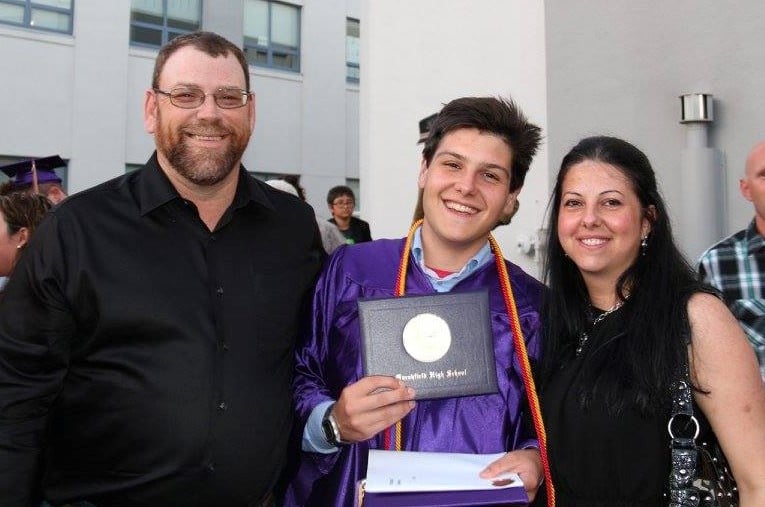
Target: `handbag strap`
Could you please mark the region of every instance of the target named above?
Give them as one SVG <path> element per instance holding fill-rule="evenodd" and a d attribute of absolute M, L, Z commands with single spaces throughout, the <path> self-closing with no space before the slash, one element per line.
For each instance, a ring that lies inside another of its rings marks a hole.
<path fill-rule="evenodd" d="M 699 423 L 694 414 L 688 362 L 684 360 L 681 365 L 676 379 L 670 387 L 672 407 L 667 427 L 670 438 L 671 456 L 671 466 L 669 496 L 669 507 L 696 507 L 700 504 L 701 494 L 693 484 L 697 468 L 698 454 L 696 439 L 699 434 Z"/>

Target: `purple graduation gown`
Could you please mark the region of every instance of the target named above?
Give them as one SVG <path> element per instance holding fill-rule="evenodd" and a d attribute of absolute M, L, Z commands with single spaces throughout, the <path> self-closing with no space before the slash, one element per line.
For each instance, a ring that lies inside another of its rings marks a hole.
<path fill-rule="evenodd" d="M 313 408 L 322 401 L 339 398 L 342 389 L 362 377 L 357 298 L 392 298 L 404 239 L 373 241 L 339 249 L 326 265 L 315 290 L 313 302 L 313 322 L 297 348 L 294 393 L 297 416 L 296 423 L 301 432 Z M 525 421 L 521 411 L 525 405 L 525 393 L 519 366 L 514 355 L 509 319 L 500 289 L 496 266 L 492 260 L 455 286 L 451 292 L 466 292 L 488 287 L 499 390 L 499 394 L 432 400 L 421 400 L 403 422 L 403 450 L 475 453 L 494 453 L 538 445 L 529 417 Z M 285 506 L 353 506 L 355 483 L 365 477 L 368 449 L 383 447 L 381 433 L 370 440 L 341 448 L 340 452 L 329 454 L 301 452 L 299 467 L 288 488 Z M 510 262 L 506 262 L 528 352 L 533 361 L 540 352 L 540 302 L 544 285 Z M 432 294 L 436 292 L 412 256 L 406 283 L 406 295 Z"/>

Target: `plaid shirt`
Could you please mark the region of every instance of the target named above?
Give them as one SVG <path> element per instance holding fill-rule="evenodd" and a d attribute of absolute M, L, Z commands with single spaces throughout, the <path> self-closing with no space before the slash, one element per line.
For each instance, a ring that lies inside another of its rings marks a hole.
<path fill-rule="evenodd" d="M 761 365 L 765 365 L 765 238 L 757 231 L 754 219 L 747 229 L 740 231 L 709 248 L 700 258 L 698 269 L 702 279 L 716 288 L 721 292 L 724 300 L 732 312 L 739 321 L 756 352 Z"/>

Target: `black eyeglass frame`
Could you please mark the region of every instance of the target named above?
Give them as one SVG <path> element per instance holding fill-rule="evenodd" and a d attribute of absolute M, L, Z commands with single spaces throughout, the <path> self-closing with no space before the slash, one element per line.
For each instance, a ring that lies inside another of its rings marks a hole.
<path fill-rule="evenodd" d="M 183 109 L 195 109 L 202 106 L 206 100 L 207 96 L 211 95 L 217 107 L 224 109 L 237 109 L 246 106 L 252 98 L 252 93 L 242 89 L 221 87 L 210 93 L 204 93 L 201 89 L 195 88 L 187 88 L 178 88 L 168 91 L 157 88 L 153 88 L 154 92 L 167 96 L 171 104 L 176 107 Z M 224 104 L 220 102 L 223 93 L 229 94 L 234 93 L 241 95 L 242 102 L 232 106 Z M 196 99 L 195 104 L 185 104 L 176 102 L 180 95 L 186 95 L 191 93 Z"/>

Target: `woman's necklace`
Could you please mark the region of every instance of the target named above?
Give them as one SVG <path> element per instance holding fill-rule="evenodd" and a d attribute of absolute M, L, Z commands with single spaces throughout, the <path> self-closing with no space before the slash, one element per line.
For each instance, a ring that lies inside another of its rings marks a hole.
<path fill-rule="evenodd" d="M 590 330 L 594 329 L 595 326 L 602 321 L 609 315 L 617 310 L 624 304 L 624 300 L 618 300 L 612 307 L 606 311 L 598 315 L 593 321 L 590 327 Z M 576 356 L 580 356 L 582 352 L 585 345 L 589 339 L 588 332 L 582 331 L 579 336 L 578 345 L 575 351 Z"/>

